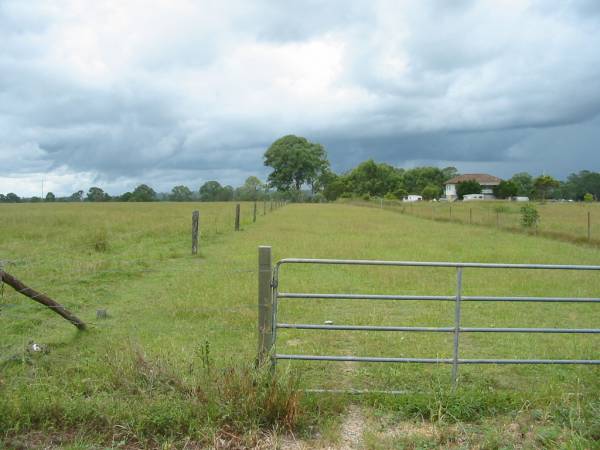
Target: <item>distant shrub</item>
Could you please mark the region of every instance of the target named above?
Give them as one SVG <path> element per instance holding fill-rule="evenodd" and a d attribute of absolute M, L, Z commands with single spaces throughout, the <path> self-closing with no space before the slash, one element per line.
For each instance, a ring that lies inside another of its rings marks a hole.
<path fill-rule="evenodd" d="M 369 201 L 371 200 L 371 198 L 370 194 L 366 193 L 367 194 L 363 194 L 361 197 L 362 200 Z"/>
<path fill-rule="evenodd" d="M 398 197 L 394 194 L 395 193 L 389 192 L 385 194 L 384 198 L 387 200 L 398 200 Z"/>
<path fill-rule="evenodd" d="M 529 228 L 534 227 L 538 223 L 539 219 L 539 214 L 535 205 L 531 204 L 527 204 L 520 208 L 521 216 L 521 225 L 525 228 Z"/>
<path fill-rule="evenodd" d="M 593 202 L 594 200 L 594 198 L 592 194 L 590 193 L 586 193 L 583 197 L 584 202 Z"/>
<path fill-rule="evenodd" d="M 352 193 L 348 192 L 343 192 L 340 196 L 340 198 L 349 199 L 351 199 L 353 197 Z"/>

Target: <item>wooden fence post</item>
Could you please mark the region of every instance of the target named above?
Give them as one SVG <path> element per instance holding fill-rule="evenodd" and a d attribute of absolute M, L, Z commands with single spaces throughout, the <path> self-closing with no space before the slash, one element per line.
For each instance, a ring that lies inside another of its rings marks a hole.
<path fill-rule="evenodd" d="M 588 241 L 591 241 L 591 213 L 589 210 L 587 213 L 587 235 Z"/>
<path fill-rule="evenodd" d="M 198 246 L 199 224 L 199 210 L 194 210 L 192 216 L 192 255 L 196 255 L 198 251 Z"/>
<path fill-rule="evenodd" d="M 263 202 L 263 216 L 266 215 L 266 205 L 267 203 L 265 199 Z"/>
<path fill-rule="evenodd" d="M 256 222 L 257 210 L 257 203 L 258 202 L 254 201 L 253 214 L 253 222 Z"/>
<path fill-rule="evenodd" d="M 35 290 L 27 286 L 19 280 L 7 273 L 2 271 L 0 274 L 0 283 L 3 282 L 14 288 L 17 292 L 26 296 L 37 302 L 46 306 L 70 322 L 80 330 L 86 330 L 86 324 L 76 316 L 74 315 L 67 309 L 46 295 Z"/>
<path fill-rule="evenodd" d="M 259 266 L 258 277 L 258 361 L 260 365 L 267 360 L 273 345 L 272 315 L 273 309 L 272 286 L 271 288 L 272 267 L 271 246 L 259 246 L 258 259 Z"/>
<path fill-rule="evenodd" d="M 273 209 L 273 202 L 271 199 L 270 204 L 270 210 L 272 213 Z"/>
<path fill-rule="evenodd" d="M 449 219 L 451 222 L 452 218 L 452 207 L 450 204 L 449 209 Z"/>
<path fill-rule="evenodd" d="M 469 208 L 469 224 L 472 224 L 472 208 Z"/>
<path fill-rule="evenodd" d="M 235 231 L 239 231 L 240 229 L 240 203 L 236 204 L 235 221 Z"/>

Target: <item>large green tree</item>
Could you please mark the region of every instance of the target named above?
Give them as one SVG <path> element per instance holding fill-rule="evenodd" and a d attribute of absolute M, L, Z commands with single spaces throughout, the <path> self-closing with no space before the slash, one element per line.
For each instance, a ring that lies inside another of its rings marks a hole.
<path fill-rule="evenodd" d="M 456 187 L 457 196 L 462 200 L 465 195 L 474 194 L 480 194 L 482 190 L 480 183 L 474 180 L 469 180 L 458 183 Z"/>
<path fill-rule="evenodd" d="M 559 187 L 560 185 L 559 181 L 548 175 L 541 175 L 535 179 L 533 184 L 537 195 L 539 199 L 543 201 L 547 198 L 549 198 L 553 190 L 554 189 Z"/>
<path fill-rule="evenodd" d="M 507 180 L 502 180 L 498 185 L 494 187 L 493 191 L 495 196 L 500 199 L 504 199 L 516 196 L 518 192 L 518 186 L 513 181 Z"/>
<path fill-rule="evenodd" d="M 236 191 L 236 198 L 243 201 L 255 201 L 264 198 L 264 186 L 260 179 L 255 176 L 249 176 L 245 181 L 243 186 L 239 187 Z"/>
<path fill-rule="evenodd" d="M 521 173 L 514 174 L 509 181 L 513 182 L 517 187 L 517 194 L 515 195 L 522 196 L 526 196 L 528 197 L 532 195 L 533 191 L 533 177 L 529 173 L 525 172 L 519 172 Z"/>
<path fill-rule="evenodd" d="M 169 196 L 170 201 L 176 201 L 180 202 L 185 201 L 192 201 L 192 192 L 187 186 L 183 185 L 179 185 L 173 187 Z"/>
<path fill-rule="evenodd" d="M 383 163 L 377 163 L 371 159 L 360 164 L 347 175 L 347 186 L 350 192 L 359 195 L 366 195 L 382 197 L 389 192 L 395 192 L 398 188 L 402 187 L 402 173 L 389 164 Z"/>
<path fill-rule="evenodd" d="M 567 180 L 564 187 L 564 191 L 567 193 L 566 197 L 582 200 L 585 194 L 589 193 L 597 199 L 600 199 L 600 173 L 584 170 L 576 174 L 574 173 L 568 176 Z"/>
<path fill-rule="evenodd" d="M 306 138 L 291 135 L 287 135 L 272 143 L 264 155 L 264 164 L 274 169 L 268 177 L 268 181 L 270 185 L 281 191 L 288 191 L 293 189 L 299 192 L 303 184 L 309 184 L 314 193 L 314 185 L 321 174 L 329 168 L 329 162 L 324 148 L 321 144 L 309 142 Z"/>
<path fill-rule="evenodd" d="M 88 192 L 86 196 L 86 201 L 95 202 L 101 202 L 108 201 L 110 200 L 110 196 L 104 192 L 101 188 L 97 187 L 91 187 L 88 191 Z"/>
<path fill-rule="evenodd" d="M 448 167 L 444 169 L 440 169 L 436 167 L 417 167 L 404 171 L 403 176 L 403 180 L 404 188 L 411 194 L 420 194 L 427 186 L 434 185 L 442 189 L 444 182 L 456 175 L 457 171 L 452 167 Z"/>
<path fill-rule="evenodd" d="M 221 194 L 222 196 L 223 187 L 218 181 L 212 180 L 204 183 L 199 189 L 200 200 L 206 202 L 215 201 L 219 201 Z"/>
<path fill-rule="evenodd" d="M 129 201 L 140 202 L 148 202 L 156 200 L 156 192 L 152 188 L 145 184 L 141 184 L 136 187 L 132 193 L 131 197 L 130 197 Z"/>

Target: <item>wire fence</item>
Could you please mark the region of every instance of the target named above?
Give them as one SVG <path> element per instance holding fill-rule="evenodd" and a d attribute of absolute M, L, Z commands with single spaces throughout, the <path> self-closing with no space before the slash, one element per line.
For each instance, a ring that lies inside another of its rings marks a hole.
<path fill-rule="evenodd" d="M 145 229 L 116 232 L 123 224 L 117 224 L 107 237 L 112 244 L 107 250 L 97 251 L 92 238 L 82 243 L 80 234 L 72 233 L 72 224 L 65 222 L 61 226 L 64 232 L 60 237 L 52 239 L 48 233 L 39 233 L 35 239 L 28 238 L 36 232 L 27 228 L 27 214 L 12 221 L 21 221 L 22 235 L 16 231 L 19 227 L 13 223 L 13 237 L 7 238 L 10 231 L 0 238 L 0 271 L 5 271 L 23 280 L 29 287 L 17 290 L 0 282 L 0 327 L 13 335 L 4 337 L 8 350 L 0 352 L 0 363 L 8 353 L 23 352 L 23 346 L 19 334 L 24 336 L 37 334 L 37 330 L 47 327 L 49 321 L 63 321 L 50 310 L 61 307 L 42 305 L 33 300 L 42 295 L 52 298 L 76 315 L 85 318 L 85 324 L 93 328 L 110 326 L 110 320 L 96 317 L 99 311 L 115 308 L 114 289 L 131 289 L 124 284 L 150 275 L 184 278 L 203 276 L 249 277 L 257 274 L 257 267 L 248 267 L 244 258 L 221 260 L 218 267 L 208 266 L 202 256 L 211 247 L 206 247 L 215 236 L 213 225 L 217 224 L 222 227 L 217 234 L 224 235 L 235 233 L 235 204 L 227 203 L 219 210 L 214 208 L 204 216 L 200 207 L 200 257 L 192 256 L 190 250 L 190 209 L 184 218 L 172 216 L 169 224 L 161 228 L 151 224 Z M 285 204 L 281 202 L 258 203 L 241 204 L 239 221 L 242 231 Z M 105 224 L 89 220 L 87 233 L 94 237 L 94 229 L 105 230 Z M 39 294 L 31 299 L 21 295 L 32 289 Z M 173 222 L 185 222 L 187 226 L 173 226 Z M 0 216 L 0 224 L 12 220 Z M 32 247 L 36 249 L 34 253 L 29 252 Z"/>
<path fill-rule="evenodd" d="M 596 225 L 600 220 L 600 208 L 599 204 L 559 202 L 533 203 L 538 215 L 537 219 L 529 226 L 523 225 L 523 214 L 521 210 L 524 204 L 519 202 L 499 201 L 443 202 L 403 202 L 398 200 L 375 199 L 367 201 L 353 200 L 346 202 L 353 205 L 384 209 L 435 221 L 489 227 L 514 232 L 519 232 L 538 235 L 554 239 L 579 243 L 585 243 L 595 246 L 600 245 L 600 225 Z"/>

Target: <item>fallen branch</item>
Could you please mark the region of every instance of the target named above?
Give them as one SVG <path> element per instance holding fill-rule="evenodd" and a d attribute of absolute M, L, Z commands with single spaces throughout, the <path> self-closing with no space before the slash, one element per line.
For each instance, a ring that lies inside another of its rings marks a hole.
<path fill-rule="evenodd" d="M 31 288 L 30 288 L 11 275 L 3 271 L 0 271 L 0 276 L 1 280 L 12 287 L 18 292 L 28 297 L 37 302 L 46 306 L 73 324 L 80 330 L 86 330 L 86 324 L 61 305 L 44 294 L 38 292 Z"/>

